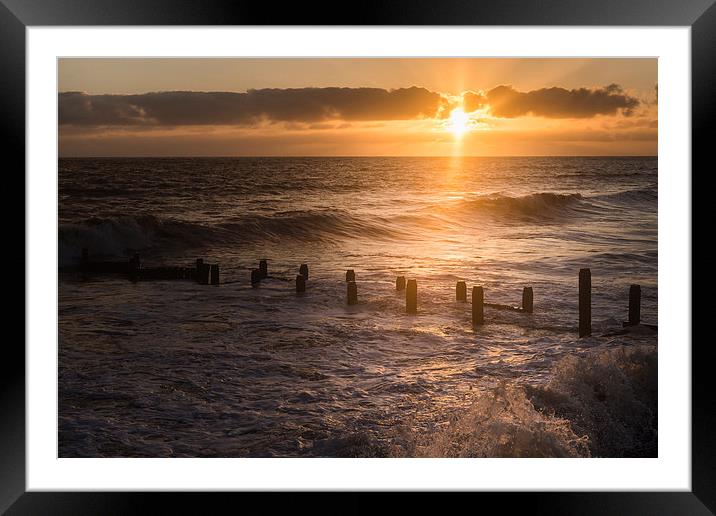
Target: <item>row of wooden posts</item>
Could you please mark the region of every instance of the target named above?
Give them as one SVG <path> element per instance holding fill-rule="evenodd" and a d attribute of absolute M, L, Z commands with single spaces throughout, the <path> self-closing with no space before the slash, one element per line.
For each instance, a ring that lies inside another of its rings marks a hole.
<path fill-rule="evenodd" d="M 589 268 L 585 268 L 579 270 L 579 336 L 582 337 L 591 335 L 591 272 Z M 629 291 L 628 320 L 622 323 L 624 327 L 635 326 L 641 324 L 641 287 L 637 284 L 631 284 Z M 653 325 L 646 325 L 653 328 Z"/>
<path fill-rule="evenodd" d="M 142 267 L 139 254 L 134 254 L 128 261 L 112 262 L 91 262 L 87 248 L 83 249 L 80 264 L 80 271 L 95 273 L 127 273 L 132 280 L 149 280 L 192 279 L 201 284 L 219 285 L 219 264 L 206 264 L 202 258 L 196 259 L 195 267 L 160 267 L 148 268 Z M 523 287 L 521 307 L 494 303 L 486 303 L 484 299 L 484 290 L 482 286 L 472 286 L 472 322 L 474 327 L 484 324 L 484 306 L 526 313 L 533 313 L 534 305 L 533 287 Z M 591 272 L 589 268 L 579 270 L 579 337 L 591 336 Z M 396 291 L 406 291 L 406 313 L 417 314 L 417 281 L 413 279 L 406 280 L 406 276 L 397 276 L 396 281 Z M 641 286 L 631 284 L 629 292 L 628 321 L 623 323 L 624 327 L 638 325 L 641 321 Z M 346 271 L 347 297 L 347 305 L 355 305 L 358 301 L 358 293 L 355 270 L 351 269 Z M 259 267 L 252 269 L 250 277 L 252 286 L 258 286 L 261 280 L 269 278 L 267 260 L 263 259 L 259 261 Z M 305 293 L 309 274 L 307 264 L 301 264 L 296 279 L 296 293 Z M 458 281 L 456 285 L 456 301 L 467 302 L 467 286 L 465 281 Z"/>
<path fill-rule="evenodd" d="M 484 325 L 484 307 L 489 306 L 497 308 L 515 310 L 515 311 L 533 313 L 533 287 L 525 287 L 523 290 L 522 307 L 516 307 L 494 303 L 484 303 L 484 290 L 482 286 L 474 286 L 472 290 L 472 320 L 473 326 Z M 417 280 L 413 279 L 406 280 L 406 276 L 397 276 L 396 281 L 396 291 L 406 291 L 406 312 L 410 314 L 417 313 L 418 302 L 417 289 Z M 357 303 L 357 285 L 355 281 L 355 273 L 352 269 L 346 272 L 347 292 L 347 304 L 352 305 Z M 461 302 L 467 302 L 467 286 L 465 281 L 458 281 L 456 285 L 456 301 Z"/>
<path fill-rule="evenodd" d="M 472 323 L 474 327 L 484 324 L 484 306 L 526 313 L 533 313 L 534 307 L 534 293 L 532 287 L 523 287 L 521 307 L 495 303 L 485 303 L 484 298 L 484 288 L 480 286 L 472 286 Z M 579 271 L 579 337 L 591 336 L 591 271 L 588 267 Z M 406 291 L 406 312 L 410 314 L 417 314 L 417 282 L 414 278 L 406 281 L 406 276 L 397 276 L 396 281 L 396 291 Z M 628 321 L 622 323 L 625 327 L 638 325 L 641 321 L 641 285 L 631 285 L 629 291 Z M 358 303 L 356 276 L 353 268 L 346 271 L 347 297 L 347 305 L 353 305 Z M 308 268 L 306 264 L 302 264 L 296 279 L 296 289 L 297 293 L 305 292 L 306 281 L 308 277 Z M 458 281 L 456 285 L 456 301 L 461 302 L 467 302 L 467 285 L 465 281 Z"/>
<path fill-rule="evenodd" d="M 169 266 L 153 267 L 142 267 L 140 256 L 137 252 L 128 260 L 122 261 L 94 261 L 90 260 L 88 249 L 82 249 L 79 271 L 84 273 L 97 274 L 107 273 L 112 274 L 127 274 L 132 281 L 143 280 L 163 280 L 186 279 L 194 280 L 201 284 L 219 285 L 219 264 L 208 264 L 201 258 L 196 259 L 194 267 Z"/>

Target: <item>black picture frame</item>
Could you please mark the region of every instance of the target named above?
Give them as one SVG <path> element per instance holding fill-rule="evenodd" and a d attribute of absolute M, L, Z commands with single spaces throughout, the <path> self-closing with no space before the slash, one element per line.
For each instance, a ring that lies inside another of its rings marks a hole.
<path fill-rule="evenodd" d="M 25 30 L 30 26 L 145 25 L 436 25 L 691 26 L 692 118 L 692 170 L 706 174 L 710 147 L 709 128 L 713 124 L 716 83 L 716 5 L 713 0 L 505 0 L 494 2 L 450 0 L 358 1 L 328 9 L 323 4 L 287 3 L 279 4 L 223 0 L 153 0 L 114 2 L 110 0 L 0 0 L 0 121 L 5 134 L 1 140 L 5 186 L 23 200 L 25 160 Z M 670 344 L 692 348 L 692 490 L 688 492 L 491 493 L 471 494 L 469 504 L 498 503 L 502 511 L 538 514 L 716 514 L 716 407 L 711 380 L 714 354 L 710 338 Z M 166 503 L 167 494 L 111 493 L 25 493 L 25 351 L 20 338 L 5 337 L 2 347 L 0 385 L 0 510 L 9 514 L 121 514 L 147 511 L 151 499 Z M 17 237 L 5 254 L 5 288 L 24 289 L 25 276 L 13 271 L 25 270 L 25 226 L 18 223 L 18 206 L 6 214 L 6 233 Z M 208 513 L 206 503 L 226 503 L 226 499 L 186 493 L 174 494 L 184 513 L 197 509 Z M 379 502 L 352 493 L 340 512 L 369 513 Z M 6 296 L 6 322 L 25 320 L 25 304 L 17 298 Z M 316 507 L 317 497 L 292 494 L 287 501 L 293 507 Z M 692 221 L 701 218 L 692 201 Z M 696 315 L 709 308 L 693 306 Z M 421 495 L 416 497 L 417 503 L 423 504 Z"/>

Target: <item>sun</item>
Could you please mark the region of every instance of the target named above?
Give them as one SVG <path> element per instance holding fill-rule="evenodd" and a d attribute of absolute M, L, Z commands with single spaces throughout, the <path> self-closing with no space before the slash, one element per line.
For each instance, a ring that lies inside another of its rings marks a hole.
<path fill-rule="evenodd" d="M 469 124 L 470 120 L 468 115 L 460 108 L 456 108 L 451 111 L 446 128 L 453 133 L 459 139 L 463 134 L 469 130 Z"/>

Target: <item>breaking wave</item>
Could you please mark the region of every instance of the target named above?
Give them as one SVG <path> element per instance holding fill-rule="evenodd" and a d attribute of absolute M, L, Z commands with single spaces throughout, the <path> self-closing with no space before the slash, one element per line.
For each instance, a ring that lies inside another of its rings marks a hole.
<path fill-rule="evenodd" d="M 498 217 L 512 217 L 537 219 L 552 218 L 578 206 L 583 199 L 582 195 L 578 193 L 571 193 L 567 194 L 548 192 L 542 192 L 523 196 L 512 196 L 501 194 L 480 195 L 464 199 L 451 206 L 440 208 L 454 213 L 467 215 L 482 214 Z"/>
<path fill-rule="evenodd" d="M 499 193 L 472 196 L 448 205 L 432 205 L 431 211 L 445 212 L 452 216 L 461 217 L 477 215 L 484 215 L 499 219 L 504 218 L 537 222 L 545 220 L 572 220 L 575 215 L 599 214 L 614 207 L 633 206 L 634 203 L 654 203 L 657 199 L 657 192 L 655 188 L 641 188 L 594 196 L 588 196 L 578 193 L 540 192 L 522 196 L 512 196 Z"/>
<path fill-rule="evenodd" d="M 269 239 L 280 240 L 285 238 L 312 242 L 356 237 L 376 239 L 407 238 L 418 235 L 426 228 L 444 229 L 454 223 L 459 225 L 469 218 L 478 215 L 521 220 L 528 223 L 532 222 L 570 220 L 577 214 L 599 213 L 615 203 L 628 203 L 636 200 L 653 201 L 657 193 L 650 189 L 641 189 L 594 197 L 586 197 L 578 193 L 564 193 L 544 192 L 514 197 L 501 194 L 480 195 L 447 204 L 427 206 L 421 214 L 405 214 L 391 218 L 361 215 L 338 209 L 321 209 L 278 212 L 273 215 L 249 214 L 237 219 L 230 219 L 213 223 L 198 223 L 146 214 L 88 219 L 78 223 L 61 224 L 59 230 L 59 246 L 60 266 L 69 265 L 77 260 L 83 247 L 90 249 L 93 254 L 100 256 L 125 257 L 130 252 L 152 249 L 192 249 L 221 242 L 232 245 Z"/>
<path fill-rule="evenodd" d="M 606 457 L 657 457 L 657 350 L 655 346 L 642 345 L 630 347 L 623 346 L 580 358 L 569 356 L 556 364 L 553 378 L 548 385 L 538 388 L 528 388 L 528 394 L 536 409 L 544 414 L 567 419 L 575 433 L 588 436 L 590 450 L 593 456 Z"/>
<path fill-rule="evenodd" d="M 126 216 L 88 219 L 81 223 L 63 224 L 59 226 L 59 266 L 70 265 L 78 260 L 82 248 L 88 248 L 94 256 L 123 257 L 132 252 L 156 248 L 163 249 L 190 249 L 222 242 L 233 245 L 261 240 L 290 238 L 300 240 L 317 241 L 339 237 L 364 237 L 379 238 L 394 235 L 388 221 L 378 218 L 363 220 L 342 210 L 286 211 L 272 216 L 255 215 L 211 225 L 206 225 L 150 215 Z"/>
<path fill-rule="evenodd" d="M 657 355 L 655 346 L 641 345 L 630 347 L 624 346 L 581 357 L 569 356 L 557 363 L 551 380 L 547 385 L 535 387 L 502 382 L 496 386 L 484 386 L 469 409 L 454 416 L 443 429 L 429 435 L 416 436 L 406 435 L 397 438 L 392 454 L 399 456 L 450 457 L 657 457 Z"/>

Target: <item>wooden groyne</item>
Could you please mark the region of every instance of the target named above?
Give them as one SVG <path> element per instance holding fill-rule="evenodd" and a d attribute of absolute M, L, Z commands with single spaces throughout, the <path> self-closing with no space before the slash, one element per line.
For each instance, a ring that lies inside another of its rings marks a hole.
<path fill-rule="evenodd" d="M 522 297 L 522 304 L 521 308 L 523 312 L 529 313 L 533 313 L 533 287 L 524 287 Z"/>
<path fill-rule="evenodd" d="M 297 293 L 301 293 L 305 292 L 306 288 L 306 277 L 301 274 L 300 274 L 296 276 L 296 291 Z"/>
<path fill-rule="evenodd" d="M 456 300 L 459 302 L 467 302 L 467 289 L 465 281 L 458 281 L 456 285 Z"/>
<path fill-rule="evenodd" d="M 579 292 L 578 296 L 579 324 L 579 337 L 585 337 L 591 335 L 591 273 L 590 269 L 586 268 L 579 271 Z"/>
<path fill-rule="evenodd" d="M 88 249 L 83 249 L 79 264 L 77 266 L 61 267 L 59 272 L 74 272 L 86 275 L 122 275 L 133 281 L 168 280 L 192 280 L 202 284 L 220 285 L 220 271 L 219 264 L 208 264 L 201 258 L 196 259 L 194 266 L 163 266 L 147 267 L 142 264 L 140 255 L 135 253 L 129 259 L 121 261 L 113 261 L 92 259 Z"/>
<path fill-rule="evenodd" d="M 396 279 L 396 290 L 399 291 L 405 290 L 406 286 L 406 280 L 405 276 L 398 276 Z"/>
<path fill-rule="evenodd" d="M 417 282 L 414 278 L 407 281 L 406 292 L 406 312 L 412 314 L 417 313 L 418 298 L 417 287 Z"/>
<path fill-rule="evenodd" d="M 347 281 L 347 305 L 354 305 L 358 303 L 357 285 L 355 281 Z"/>
<path fill-rule="evenodd" d="M 478 326 L 484 324 L 484 291 L 482 286 L 474 286 L 472 292 L 472 322 L 473 326 Z"/>
<path fill-rule="evenodd" d="M 640 324 L 641 320 L 641 289 L 640 285 L 631 285 L 629 292 L 629 300 L 628 321 L 624 322 L 624 326 L 632 326 Z"/>
<path fill-rule="evenodd" d="M 205 263 L 202 258 L 197 258 L 193 266 L 170 266 L 148 267 L 143 266 L 140 255 L 135 253 L 125 261 L 112 261 L 92 260 L 88 250 L 83 248 L 78 266 L 60 268 L 60 272 L 78 272 L 85 275 L 122 275 L 133 281 L 168 280 L 191 280 L 203 285 L 221 285 L 219 263 Z M 481 285 L 475 285 L 471 291 L 471 322 L 475 329 L 489 322 L 485 316 L 485 308 L 518 312 L 528 314 L 534 313 L 534 291 L 532 286 L 523 286 L 521 306 L 487 302 L 485 288 Z M 579 270 L 578 281 L 578 337 L 589 337 L 592 333 L 591 307 L 592 295 L 591 271 L 588 267 Z M 630 286 L 628 294 L 628 319 L 623 323 L 623 327 L 644 326 L 656 331 L 657 325 L 641 324 L 641 285 L 634 284 Z M 405 309 L 408 314 L 418 314 L 418 285 L 416 279 L 401 275 L 396 277 L 395 288 L 397 292 L 405 291 Z M 358 286 L 355 269 L 348 269 L 345 274 L 346 290 L 346 305 L 354 305 L 358 303 Z M 259 259 L 258 267 L 250 270 L 250 285 L 258 289 L 262 280 L 269 278 L 292 281 L 286 278 L 274 278 L 268 274 L 268 259 Z M 295 280 L 295 290 L 297 294 L 303 294 L 307 291 L 309 272 L 308 264 L 300 264 Z M 468 288 L 465 279 L 456 282 L 455 298 L 457 303 L 467 303 Z"/>

